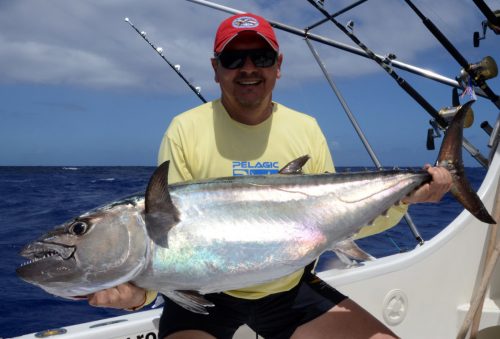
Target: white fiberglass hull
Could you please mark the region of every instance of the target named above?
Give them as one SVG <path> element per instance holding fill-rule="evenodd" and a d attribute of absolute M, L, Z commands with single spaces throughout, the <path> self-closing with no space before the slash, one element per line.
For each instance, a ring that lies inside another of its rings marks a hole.
<path fill-rule="evenodd" d="M 371 313 L 393 329 L 401 338 L 455 338 L 467 313 L 474 290 L 480 284 L 489 232 L 489 226 L 478 221 L 469 212 L 463 212 L 441 232 L 422 246 L 406 253 L 389 256 L 369 263 L 362 267 L 350 270 L 341 271 L 331 270 L 320 273 L 320 277 L 354 299 Z M 498 262 L 487 292 L 479 329 L 500 325 L 500 271 Z M 495 196 L 499 185 L 500 169 L 500 150 L 498 149 L 478 194 L 490 212 L 495 202 Z"/>

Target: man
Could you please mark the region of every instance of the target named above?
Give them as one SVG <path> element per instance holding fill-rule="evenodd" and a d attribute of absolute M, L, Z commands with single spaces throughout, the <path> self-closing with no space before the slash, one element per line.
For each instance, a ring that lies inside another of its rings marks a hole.
<path fill-rule="evenodd" d="M 223 20 L 217 31 L 214 47 L 215 56 L 211 61 L 216 81 L 221 87 L 221 98 L 188 111 L 174 118 L 163 139 L 158 157 L 159 163 L 170 159 L 169 183 L 195 179 L 248 174 L 271 174 L 292 160 L 307 153 L 311 158 L 303 169 L 305 173 L 334 172 L 333 163 L 324 137 L 315 119 L 272 101 L 272 93 L 276 80 L 280 78 L 283 55 L 279 53 L 279 45 L 272 28 L 267 21 L 256 15 L 245 13 Z M 263 337 L 271 338 L 395 338 L 395 334 L 353 301 L 319 280 L 308 267 L 271 282 L 238 290 L 204 296 L 216 306 L 209 309 L 209 316 L 188 311 L 167 299 L 160 323 L 160 338 L 231 338 L 240 325 L 247 324 Z M 124 284 L 89 296 L 89 303 L 96 306 L 136 309 L 150 302 L 155 295 L 131 284 Z M 451 184 L 451 175 L 443 168 L 428 168 L 434 180 L 418 190 L 404 202 L 409 203 L 439 200 L 448 190 Z M 380 218 L 387 228 L 400 219 L 407 208 L 392 208 L 392 218 Z"/>

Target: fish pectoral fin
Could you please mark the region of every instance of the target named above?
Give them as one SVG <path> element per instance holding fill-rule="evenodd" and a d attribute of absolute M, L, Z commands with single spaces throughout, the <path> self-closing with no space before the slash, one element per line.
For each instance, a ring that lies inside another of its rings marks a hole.
<path fill-rule="evenodd" d="M 279 174 L 302 174 L 302 168 L 305 164 L 310 158 L 309 155 L 305 155 L 293 160 L 287 164 L 281 169 L 280 168 Z"/>
<path fill-rule="evenodd" d="M 344 256 L 350 259 L 353 259 L 357 261 L 370 261 L 376 258 L 361 249 L 352 239 L 347 239 L 336 244 L 332 250 L 333 250 L 343 262 L 347 258 L 342 258 Z"/>
<path fill-rule="evenodd" d="M 214 307 L 215 305 L 206 299 L 199 293 L 196 291 L 185 290 L 181 291 L 170 291 L 164 293 L 167 297 L 179 305 L 188 310 L 195 313 L 204 314 L 208 314 L 207 307 Z"/>
<path fill-rule="evenodd" d="M 166 161 L 155 170 L 148 184 L 145 196 L 145 220 L 148 236 L 157 244 L 163 247 L 168 247 L 168 231 L 180 221 L 179 212 L 173 203 L 168 190 L 168 175 L 169 161 Z"/>

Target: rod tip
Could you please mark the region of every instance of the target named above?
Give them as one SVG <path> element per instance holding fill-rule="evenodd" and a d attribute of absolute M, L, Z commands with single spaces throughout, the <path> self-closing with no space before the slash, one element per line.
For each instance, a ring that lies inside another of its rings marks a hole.
<path fill-rule="evenodd" d="M 124 17 L 126 18 L 124 19 L 127 23 L 128 22 L 130 21 L 128 17 Z"/>

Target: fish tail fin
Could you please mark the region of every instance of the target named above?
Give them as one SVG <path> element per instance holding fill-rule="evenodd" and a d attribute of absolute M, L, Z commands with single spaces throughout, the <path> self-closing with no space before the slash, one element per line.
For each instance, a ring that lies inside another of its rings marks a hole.
<path fill-rule="evenodd" d="M 460 204 L 478 219 L 489 224 L 496 224 L 496 222 L 489 213 L 476 193 L 472 188 L 466 177 L 462 157 L 463 126 L 468 111 L 474 101 L 469 101 L 460 108 L 448 128 L 443 139 L 436 164 L 438 166 L 446 167 L 452 173 L 452 185 L 450 192 Z"/>

